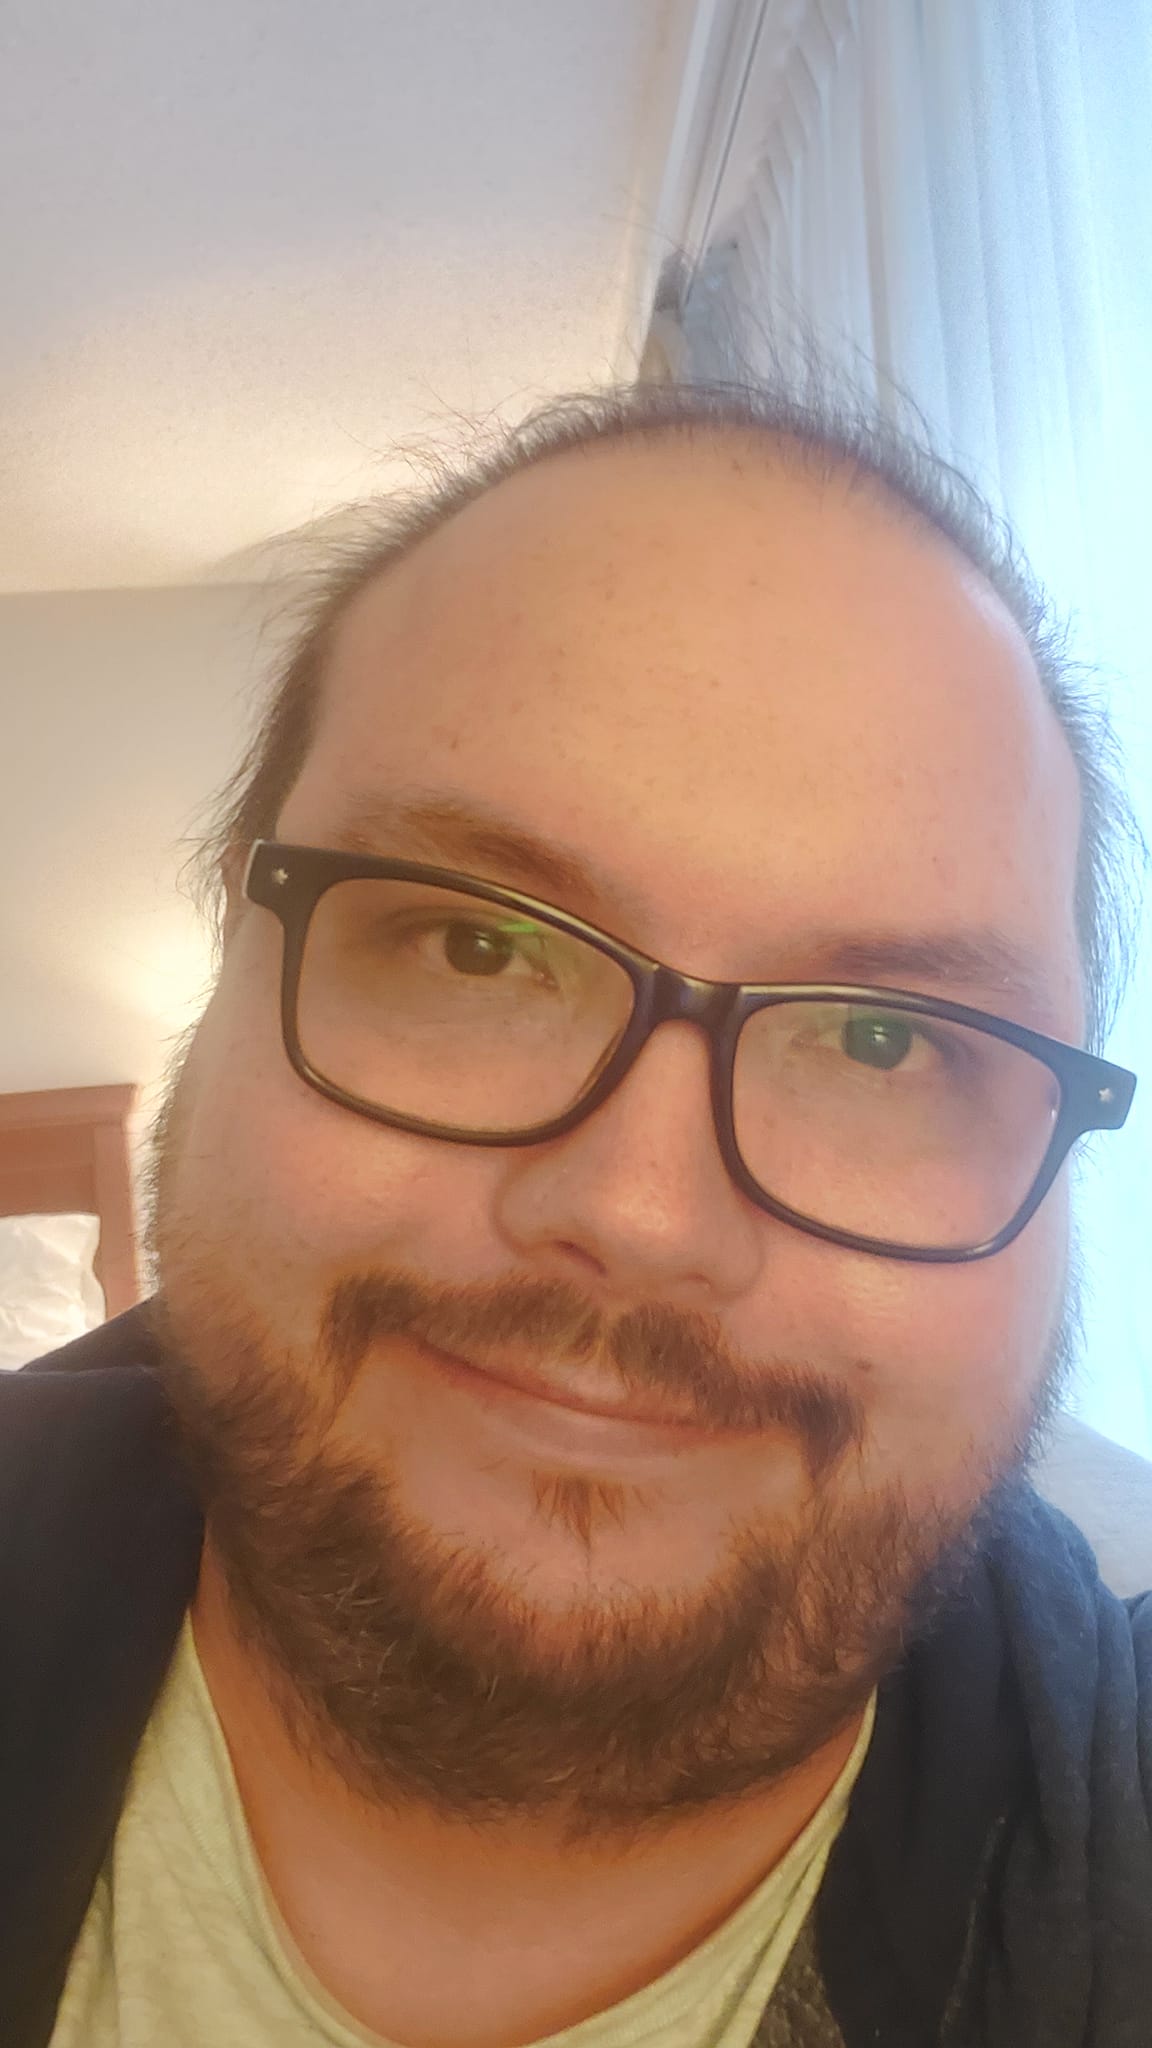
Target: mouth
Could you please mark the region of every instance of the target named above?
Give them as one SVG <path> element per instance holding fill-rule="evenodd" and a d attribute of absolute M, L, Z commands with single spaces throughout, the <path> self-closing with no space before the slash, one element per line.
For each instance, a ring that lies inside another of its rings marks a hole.
<path fill-rule="evenodd" d="M 483 1361 L 428 1345 L 440 1358 L 459 1369 L 576 1413 L 602 1417 L 614 1421 L 701 1432 L 701 1426 L 685 1410 L 678 1410 L 667 1403 L 650 1402 L 610 1391 L 570 1385 L 562 1379 L 550 1379 L 526 1366 L 499 1361 Z"/>
<path fill-rule="evenodd" d="M 484 1405 L 491 1415 L 533 1432 L 547 1432 L 551 1441 L 587 1451 L 672 1455 L 706 1445 L 715 1446 L 723 1433 L 705 1427 L 667 1405 L 659 1406 L 585 1385 L 578 1388 L 533 1372 L 530 1367 L 501 1360 L 481 1363 L 417 1339 L 421 1351 L 440 1377 Z"/>

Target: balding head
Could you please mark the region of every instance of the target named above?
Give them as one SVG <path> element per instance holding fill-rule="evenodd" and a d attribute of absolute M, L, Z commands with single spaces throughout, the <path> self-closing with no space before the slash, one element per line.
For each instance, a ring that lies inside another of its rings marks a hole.
<path fill-rule="evenodd" d="M 754 908 L 748 957 L 696 961 L 696 972 L 785 980 L 842 944 L 860 923 L 910 934 L 949 927 L 1000 932 L 1038 985 L 1044 959 L 1052 975 L 1043 1022 L 1073 1037 L 1081 1030 L 1075 924 L 1079 797 L 1074 762 L 1023 635 L 1003 603 L 957 550 L 874 490 L 757 459 L 735 440 L 693 444 L 664 440 L 571 453 L 521 473 L 465 508 L 352 600 L 331 638 L 322 703 L 307 759 L 280 816 L 280 836 L 308 841 L 342 828 L 342 812 L 370 808 L 375 793 L 433 787 L 448 801 L 482 803 L 540 840 L 577 841 L 609 890 L 614 870 L 631 875 L 633 896 L 676 869 L 675 925 L 660 929 L 660 945 L 713 931 L 719 902 Z M 952 991 L 996 1008 L 995 966 L 985 981 Z"/>

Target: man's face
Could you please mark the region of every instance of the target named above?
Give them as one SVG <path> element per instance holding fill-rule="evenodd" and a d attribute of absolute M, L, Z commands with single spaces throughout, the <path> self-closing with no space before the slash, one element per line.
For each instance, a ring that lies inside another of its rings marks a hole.
<path fill-rule="evenodd" d="M 575 1805 L 636 1815 L 753 1787 L 833 1734 L 891 1662 L 917 1585 L 1020 1451 L 1061 1358 L 1068 1227 L 1064 1176 L 1008 1250 L 972 1265 L 917 1265 L 862 1253 L 808 1236 L 757 1208 L 726 1175 L 711 1119 L 706 1041 L 693 1025 L 663 1026 L 612 1098 L 569 1134 L 526 1149 L 474 1148 L 385 1129 L 313 1093 L 287 1065 L 277 1011 L 282 932 L 268 911 L 233 900 L 221 978 L 178 1088 L 159 1179 L 157 1238 L 177 1397 L 207 1474 L 210 1534 L 251 1627 L 351 1773 L 469 1810 Z M 1073 911 L 1078 805 L 1074 766 L 1015 628 L 974 574 L 874 499 L 772 472 L 741 450 L 664 445 L 554 460 L 487 495 L 356 601 L 336 635 L 315 742 L 277 825 L 280 839 L 409 856 L 529 890 L 684 972 L 721 981 L 871 980 L 835 967 L 859 943 L 999 932 L 1034 968 L 1029 995 L 987 977 L 893 979 L 1076 1040 L 1083 1026 Z M 443 1371 L 417 1330 L 457 1353 L 528 1369 L 578 1393 L 642 1397 L 704 1426 L 663 1446 L 588 1429 L 524 1395 L 494 1404 Z M 415 831 L 399 812 L 433 799 L 441 815 Z M 539 872 L 525 842 L 585 876 Z"/>

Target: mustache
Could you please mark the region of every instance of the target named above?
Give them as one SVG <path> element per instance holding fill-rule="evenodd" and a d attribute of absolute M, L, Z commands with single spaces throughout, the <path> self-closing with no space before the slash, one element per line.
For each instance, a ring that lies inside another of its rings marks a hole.
<path fill-rule="evenodd" d="M 735 1357 L 715 1317 L 647 1303 L 615 1315 L 604 1314 L 564 1282 L 516 1281 L 475 1288 L 440 1288 L 403 1274 L 347 1276 L 332 1290 L 322 1320 L 321 1339 L 346 1391 L 375 1344 L 393 1335 L 409 1336 L 459 1356 L 534 1353 L 610 1368 L 628 1393 L 672 1395 L 702 1428 L 746 1432 L 782 1428 L 800 1437 L 813 1479 L 821 1475 L 848 1449 L 861 1446 L 865 1425 L 864 1408 L 851 1394 L 801 1365 L 775 1360 L 750 1364 Z"/>

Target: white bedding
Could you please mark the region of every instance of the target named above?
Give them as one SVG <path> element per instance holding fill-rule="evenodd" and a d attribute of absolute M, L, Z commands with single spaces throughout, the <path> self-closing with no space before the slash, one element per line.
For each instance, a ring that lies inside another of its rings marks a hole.
<path fill-rule="evenodd" d="M 0 1216 L 0 1370 L 15 1370 L 105 1321 L 105 1300 L 92 1266 L 99 1239 L 99 1218 L 89 1214 Z"/>

